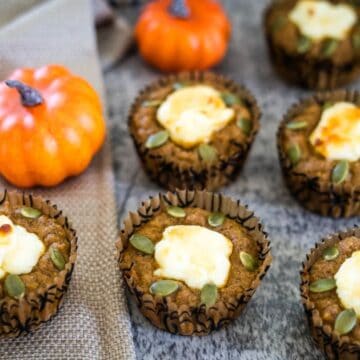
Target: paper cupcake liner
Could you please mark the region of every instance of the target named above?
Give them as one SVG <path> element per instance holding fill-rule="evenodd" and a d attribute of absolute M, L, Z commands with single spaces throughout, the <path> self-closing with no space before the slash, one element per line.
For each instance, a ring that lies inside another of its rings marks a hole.
<path fill-rule="evenodd" d="M 255 98 L 246 88 L 223 76 L 209 72 L 196 72 L 187 72 L 163 77 L 154 83 L 144 88 L 139 94 L 131 107 L 128 121 L 130 133 L 133 139 L 138 154 L 142 162 L 144 169 L 152 180 L 161 186 L 172 191 L 178 188 L 201 189 L 214 190 L 234 180 L 241 171 L 260 126 L 259 120 L 261 114 Z M 208 81 L 214 81 L 222 85 L 231 92 L 237 95 L 244 100 L 252 115 L 252 122 L 253 126 L 251 132 L 247 137 L 245 142 L 239 143 L 232 142 L 237 146 L 238 150 L 230 156 L 220 156 L 217 162 L 210 166 L 199 169 L 191 167 L 184 167 L 180 166 L 175 162 L 170 162 L 161 156 L 154 156 L 151 150 L 147 149 L 142 142 L 139 142 L 131 126 L 133 117 L 150 92 L 177 82 L 185 82 L 189 81 L 200 82 Z"/>
<path fill-rule="evenodd" d="M 335 64 L 331 59 L 309 59 L 306 54 L 290 54 L 280 47 L 276 46 L 273 40 L 273 36 L 268 26 L 265 26 L 265 30 L 270 59 L 278 75 L 286 81 L 306 88 L 317 90 L 329 90 L 337 88 L 347 84 L 353 81 L 360 76 L 360 61 L 356 60 L 340 66 Z M 268 17 L 271 10 L 272 4 L 265 13 L 265 22 Z"/>
<path fill-rule="evenodd" d="M 178 190 L 153 197 L 144 202 L 136 213 L 130 213 L 125 220 L 120 235 L 120 239 L 117 243 L 119 265 L 128 288 L 134 297 L 141 312 L 155 326 L 174 334 L 187 335 L 206 335 L 215 330 L 219 329 L 238 317 L 255 292 L 270 266 L 272 259 L 270 251 L 270 243 L 259 220 L 245 207 L 227 197 L 217 194 L 196 190 Z M 127 248 L 130 237 L 138 228 L 159 213 L 161 209 L 161 204 L 183 207 L 196 207 L 211 211 L 220 211 L 245 228 L 256 242 L 261 246 L 259 257 L 262 263 L 258 270 L 258 273 L 251 286 L 247 289 L 228 301 L 219 300 L 216 304 L 208 309 L 203 305 L 191 307 L 184 305 L 179 306 L 169 298 L 154 296 L 150 292 L 144 293 L 138 286 L 132 276 L 132 264 L 129 268 L 122 261 L 123 250 Z"/>
<path fill-rule="evenodd" d="M 76 232 L 69 225 L 68 220 L 56 206 L 51 204 L 50 201 L 29 194 L 13 192 L 8 192 L 5 190 L 0 196 L 0 205 L 7 201 L 14 205 L 23 205 L 33 207 L 42 211 L 42 213 L 56 220 L 64 229 L 70 243 L 70 252 L 69 259 L 65 266 L 64 270 L 60 271 L 50 284 L 32 291 L 26 292 L 23 298 L 17 300 L 7 296 L 0 300 L 0 337 L 16 337 L 20 335 L 28 333 L 38 328 L 43 323 L 51 319 L 58 311 L 62 303 L 64 295 L 68 287 L 72 274 L 76 258 L 77 244 Z"/>
<path fill-rule="evenodd" d="M 354 236 L 360 239 L 360 229 L 356 227 L 352 229 L 328 236 L 315 245 L 315 248 L 311 249 L 310 254 L 307 255 L 306 260 L 303 264 L 303 268 L 301 272 L 301 283 L 300 288 L 302 301 L 308 320 L 312 336 L 319 347 L 326 355 L 328 359 L 351 360 L 358 360 L 360 357 L 360 342 L 350 342 L 350 338 L 347 336 L 340 337 L 330 326 L 324 325 L 319 312 L 310 298 L 309 292 L 310 276 L 310 271 L 315 261 L 321 257 L 325 248 L 332 246 L 340 242 L 347 237 Z"/>
<path fill-rule="evenodd" d="M 348 217 L 360 215 L 360 189 L 359 185 L 346 183 L 335 185 L 328 181 L 319 181 L 319 178 L 310 177 L 306 174 L 295 170 L 282 147 L 281 140 L 281 136 L 288 121 L 301 113 L 304 107 L 314 104 L 322 104 L 326 102 L 348 101 L 356 104 L 360 107 L 360 93 L 356 91 L 336 90 L 338 91 L 320 93 L 297 104 L 290 108 L 281 123 L 277 135 L 277 143 L 279 158 L 285 182 L 294 198 L 304 207 L 309 210 L 324 216 L 328 216 L 336 218 L 341 217 Z"/>

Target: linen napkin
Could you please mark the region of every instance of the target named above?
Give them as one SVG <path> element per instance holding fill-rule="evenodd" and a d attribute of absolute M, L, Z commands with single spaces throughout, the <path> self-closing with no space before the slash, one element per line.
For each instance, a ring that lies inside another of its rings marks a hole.
<path fill-rule="evenodd" d="M 38 331 L 16 339 L 1 339 L 0 344 L 0 359 L 16 359 L 131 359 L 135 358 L 129 318 L 121 280 L 117 267 L 114 252 L 114 245 L 117 235 L 116 209 L 114 197 L 114 187 L 109 144 L 107 143 L 84 174 L 52 189 L 33 189 L 32 192 L 43 196 L 59 206 L 69 218 L 78 235 L 79 241 L 78 257 L 71 283 L 62 308 L 52 321 L 43 325 Z M 97 56 L 91 5 L 87 0 L 13 0 L 0 2 L 0 80 L 4 79 L 14 68 L 27 66 L 37 67 L 50 63 L 64 64 L 74 72 L 86 78 L 104 98 L 103 85 Z M 4 181 L 0 180 L 0 189 L 12 187 Z"/>

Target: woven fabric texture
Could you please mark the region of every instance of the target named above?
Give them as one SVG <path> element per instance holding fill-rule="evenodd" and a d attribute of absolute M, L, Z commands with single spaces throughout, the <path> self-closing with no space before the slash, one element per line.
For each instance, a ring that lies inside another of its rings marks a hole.
<path fill-rule="evenodd" d="M 32 334 L 15 339 L 0 341 L 0 358 L 9 360 L 14 359 L 134 359 L 134 349 L 132 341 L 129 318 L 121 281 L 115 258 L 115 243 L 117 235 L 116 211 L 110 149 L 107 143 L 85 173 L 78 177 L 67 181 L 61 186 L 49 190 L 33 189 L 33 193 L 43 196 L 59 206 L 69 218 L 78 235 L 78 257 L 71 284 L 62 308 L 54 319 Z M 104 94 L 102 80 L 97 57 L 91 7 L 87 0 L 53 0 L 45 2 L 38 0 L 38 4 L 30 8 L 27 0 L 13 0 L 5 5 L 1 4 L 0 31 L 0 79 L 4 79 L 14 68 L 26 66 L 38 67 L 50 63 L 61 63 L 90 81 L 100 94 Z M 0 188 L 12 188 L 8 183 L 0 182 Z M 8 11 L 8 16 L 3 12 Z"/>

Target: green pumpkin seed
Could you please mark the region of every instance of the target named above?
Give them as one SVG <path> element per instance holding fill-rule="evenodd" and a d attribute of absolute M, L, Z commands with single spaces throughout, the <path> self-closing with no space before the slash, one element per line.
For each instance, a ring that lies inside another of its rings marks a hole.
<path fill-rule="evenodd" d="M 24 295 L 25 291 L 25 286 L 23 282 L 19 276 L 17 275 L 11 274 L 6 277 L 4 284 L 5 290 L 7 294 L 11 297 L 18 299 L 22 297 Z"/>
<path fill-rule="evenodd" d="M 200 154 L 201 159 L 207 163 L 212 163 L 216 161 L 218 157 L 218 155 L 217 151 L 213 146 L 206 144 L 201 144 L 198 148 L 199 156 Z"/>
<path fill-rule="evenodd" d="M 30 207 L 25 206 L 20 209 L 20 211 L 21 215 L 27 218 L 34 219 L 36 219 L 42 215 L 42 213 L 40 210 Z"/>
<path fill-rule="evenodd" d="M 149 255 L 153 254 L 154 250 L 154 245 L 152 241 L 147 237 L 143 235 L 139 234 L 134 234 L 130 237 L 129 241 L 132 246 L 136 249 L 144 253 Z"/>
<path fill-rule="evenodd" d="M 143 108 L 144 107 L 157 107 L 163 102 L 160 100 L 147 100 L 142 103 Z"/>
<path fill-rule="evenodd" d="M 310 284 L 309 288 L 311 292 L 318 293 L 324 292 L 332 290 L 336 287 L 336 284 L 335 279 L 331 278 L 327 278 L 329 279 L 320 279 Z"/>
<path fill-rule="evenodd" d="M 177 82 L 173 84 L 173 88 L 174 90 L 178 90 L 183 88 L 187 86 L 186 85 L 185 83 Z"/>
<path fill-rule="evenodd" d="M 308 37 L 304 36 L 300 36 L 299 40 L 298 38 L 297 49 L 298 53 L 303 54 L 307 52 L 311 47 L 312 43 L 310 39 Z"/>
<path fill-rule="evenodd" d="M 327 248 L 323 251 L 323 259 L 327 261 L 331 261 L 335 259 L 339 256 L 339 251 L 337 247 L 335 246 Z"/>
<path fill-rule="evenodd" d="M 205 304 L 207 308 L 215 304 L 217 299 L 218 293 L 217 288 L 215 284 L 207 284 L 205 285 L 204 285 L 201 291 L 201 304 Z"/>
<path fill-rule="evenodd" d="M 246 252 L 242 251 L 240 253 L 240 258 L 241 262 L 245 268 L 249 271 L 253 272 L 254 271 L 258 268 L 259 264 L 257 259 L 256 259 L 250 254 Z"/>
<path fill-rule="evenodd" d="M 250 119 L 244 118 L 239 118 L 236 123 L 237 125 L 242 131 L 245 135 L 249 135 L 251 133 L 252 127 L 252 123 Z"/>
<path fill-rule="evenodd" d="M 62 270 L 65 268 L 65 263 L 66 263 L 64 258 L 60 251 L 56 248 L 52 247 L 50 249 L 50 258 L 56 268 L 61 271 Z"/>
<path fill-rule="evenodd" d="M 343 160 L 336 164 L 332 171 L 331 178 L 331 179 L 334 184 L 339 184 L 343 182 L 347 177 L 349 173 L 349 162 L 345 160 Z"/>
<path fill-rule="evenodd" d="M 324 111 L 328 109 L 333 106 L 333 103 L 331 102 L 325 102 L 322 107 L 322 111 Z"/>
<path fill-rule="evenodd" d="M 215 212 L 211 214 L 210 214 L 208 218 L 208 224 L 211 226 L 216 227 L 220 226 L 224 223 L 225 219 L 226 218 L 224 214 L 220 212 Z"/>
<path fill-rule="evenodd" d="M 229 92 L 224 92 L 220 94 L 222 99 L 228 107 L 229 106 L 238 105 L 242 103 L 240 99 L 236 95 Z"/>
<path fill-rule="evenodd" d="M 359 32 L 355 32 L 352 36 L 352 44 L 354 49 L 356 50 L 360 50 L 360 32 L 358 31 Z"/>
<path fill-rule="evenodd" d="M 169 215 L 174 217 L 177 218 L 182 218 L 186 216 L 186 213 L 184 209 L 180 207 L 174 206 L 168 206 L 166 210 Z"/>
<path fill-rule="evenodd" d="M 289 158 L 293 166 L 294 164 L 294 166 L 300 161 L 301 157 L 301 152 L 300 148 L 298 144 L 296 144 L 290 147 L 289 148 L 287 152 Z"/>
<path fill-rule="evenodd" d="M 352 309 L 348 309 L 343 311 L 338 315 L 336 319 L 334 328 L 340 335 L 344 335 L 347 334 L 353 330 L 357 323 L 357 319 L 356 312 Z"/>
<path fill-rule="evenodd" d="M 288 123 L 287 122 L 286 126 L 288 129 L 293 130 L 300 130 L 306 128 L 308 125 L 309 124 L 305 121 L 292 121 Z"/>
<path fill-rule="evenodd" d="M 322 46 L 322 55 L 325 57 L 331 57 L 338 47 L 339 42 L 337 40 L 333 39 L 326 39 Z"/>
<path fill-rule="evenodd" d="M 169 134 L 168 131 L 164 130 L 163 130 L 149 136 L 145 144 L 146 148 L 150 149 L 159 147 L 163 145 L 167 142 L 169 138 Z"/>
<path fill-rule="evenodd" d="M 178 282 L 171 280 L 160 280 L 150 285 L 150 293 L 155 295 L 166 296 L 167 296 L 173 293 L 178 290 L 179 286 Z"/>
<path fill-rule="evenodd" d="M 271 27 L 273 32 L 276 32 L 283 28 L 286 24 L 287 22 L 287 18 L 284 16 L 278 16 L 272 24 Z"/>

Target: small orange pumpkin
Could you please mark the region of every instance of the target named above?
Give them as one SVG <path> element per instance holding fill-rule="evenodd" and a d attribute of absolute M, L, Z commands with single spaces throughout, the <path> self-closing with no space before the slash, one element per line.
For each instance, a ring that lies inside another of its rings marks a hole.
<path fill-rule="evenodd" d="M 145 60 L 153 66 L 163 71 L 202 70 L 213 66 L 223 59 L 227 50 L 231 29 L 230 23 L 221 5 L 214 0 L 156 0 L 146 5 L 136 25 L 135 33 L 140 53 Z"/>
<path fill-rule="evenodd" d="M 58 184 L 68 177 L 79 174 L 87 168 L 93 156 L 103 144 L 105 136 L 105 125 L 100 100 L 94 89 L 83 79 L 70 73 L 66 68 L 56 65 L 50 65 L 36 69 L 25 68 L 14 71 L 6 81 L 0 83 L 0 173 L 11 183 L 20 187 L 29 187 L 37 185 L 48 186 L 53 186 Z"/>

